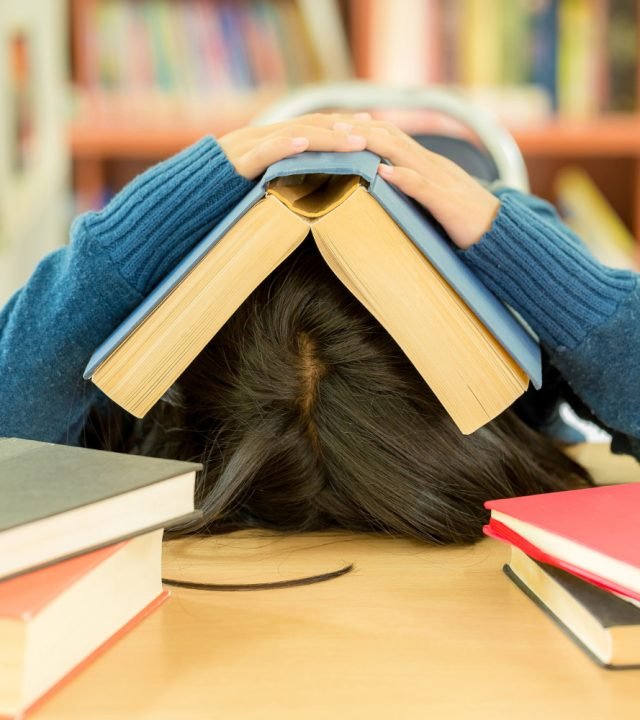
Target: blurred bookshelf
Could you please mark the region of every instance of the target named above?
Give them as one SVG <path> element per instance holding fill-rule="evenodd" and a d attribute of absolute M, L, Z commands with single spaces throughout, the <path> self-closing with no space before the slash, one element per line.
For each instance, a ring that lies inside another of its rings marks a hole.
<path fill-rule="evenodd" d="M 338 0 L 133 0 L 70 0 L 72 45 L 73 114 L 69 130 L 70 145 L 74 163 L 75 188 L 80 197 L 80 208 L 101 205 L 110 191 L 145 164 L 166 157 L 208 133 L 218 135 L 248 123 L 258 112 L 290 89 L 306 83 L 343 80 L 352 76 L 351 56 L 344 21 L 344 9 Z"/>
<path fill-rule="evenodd" d="M 218 135 L 246 123 L 264 107 L 297 86 L 311 82 L 333 82 L 355 77 L 387 84 L 456 86 L 496 115 L 511 129 L 525 156 L 534 193 L 556 201 L 555 178 L 565 163 L 578 164 L 591 176 L 630 231 L 640 240 L 640 123 L 638 61 L 640 13 L 638 0 L 70 0 L 74 112 L 69 131 L 76 189 L 87 206 L 103 203 L 106 187 L 114 191 L 141 168 L 175 152 L 206 133 Z"/>

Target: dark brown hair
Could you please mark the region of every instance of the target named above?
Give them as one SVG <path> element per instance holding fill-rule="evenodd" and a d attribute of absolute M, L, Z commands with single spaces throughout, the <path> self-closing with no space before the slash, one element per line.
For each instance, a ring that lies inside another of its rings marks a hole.
<path fill-rule="evenodd" d="M 180 533 L 259 527 L 287 532 L 339 528 L 417 538 L 430 543 L 466 543 L 478 539 L 487 516 L 482 504 L 487 499 L 565 489 L 589 482 L 588 474 L 545 438 L 525 425 L 511 410 L 469 436 L 462 435 L 407 358 L 389 335 L 333 275 L 312 243 L 307 241 L 252 293 L 131 437 L 126 448 L 138 452 L 200 460 L 205 466 L 196 493 L 203 515 L 202 523 L 182 528 Z M 115 445 L 113 435 L 102 444 Z"/>

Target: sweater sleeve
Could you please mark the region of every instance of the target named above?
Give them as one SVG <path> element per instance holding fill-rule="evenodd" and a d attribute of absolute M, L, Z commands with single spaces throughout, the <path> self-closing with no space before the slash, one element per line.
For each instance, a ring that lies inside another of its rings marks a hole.
<path fill-rule="evenodd" d="M 42 260 L 25 286 L 12 297 L 0 314 L 0 434 L 77 445 L 88 410 L 103 396 L 96 387 L 82 379 L 82 373 L 92 352 L 141 301 L 164 276 L 251 188 L 251 183 L 237 174 L 213 138 L 208 137 L 142 174 L 118 194 L 105 209 L 78 217 L 72 226 L 70 243 Z"/>
<path fill-rule="evenodd" d="M 578 238 L 560 221 L 552 205 L 510 189 L 497 192 L 501 206 L 493 225 L 477 244 L 461 252 L 462 257 L 496 295 L 517 310 L 539 336 L 552 364 L 558 369 L 577 396 L 612 434 L 614 451 L 628 452 L 640 459 L 640 384 L 636 378 L 640 363 L 640 275 L 631 271 L 606 267 L 593 258 Z"/>

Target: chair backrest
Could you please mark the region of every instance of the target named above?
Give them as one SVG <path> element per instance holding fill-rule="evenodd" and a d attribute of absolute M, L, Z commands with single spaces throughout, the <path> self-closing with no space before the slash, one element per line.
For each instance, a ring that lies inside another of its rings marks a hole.
<path fill-rule="evenodd" d="M 253 120 L 253 124 L 259 125 L 285 120 L 305 113 L 328 110 L 428 110 L 454 119 L 470 130 L 479 140 L 481 147 L 466 139 L 442 134 L 420 134 L 413 136 L 426 147 L 448 157 L 477 178 L 487 181 L 498 180 L 502 183 L 525 192 L 529 190 L 528 175 L 522 154 L 510 133 L 485 111 L 474 104 L 453 88 L 435 87 L 393 87 L 361 81 L 352 81 L 343 83 L 310 85 L 304 86 L 272 104 Z"/>

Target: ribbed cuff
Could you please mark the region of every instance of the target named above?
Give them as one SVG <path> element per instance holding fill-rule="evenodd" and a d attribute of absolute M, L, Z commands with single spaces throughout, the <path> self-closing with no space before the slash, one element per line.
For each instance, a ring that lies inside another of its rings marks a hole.
<path fill-rule="evenodd" d="M 613 314 L 635 285 L 635 275 L 629 271 L 613 269 L 600 264 L 565 226 L 548 216 L 542 217 L 529 207 L 525 196 L 513 191 L 500 192 L 501 208 L 491 228 L 478 243 L 459 253 L 461 257 L 497 296 L 521 314 L 548 347 L 555 350 L 573 349 L 596 327 L 602 324 Z"/>
<path fill-rule="evenodd" d="M 103 245 L 127 282 L 145 296 L 251 188 L 253 184 L 238 174 L 212 137 L 206 137 L 173 157 L 152 167 L 128 185 L 99 213 L 90 213 L 84 217 L 85 227 L 94 239 Z"/>

